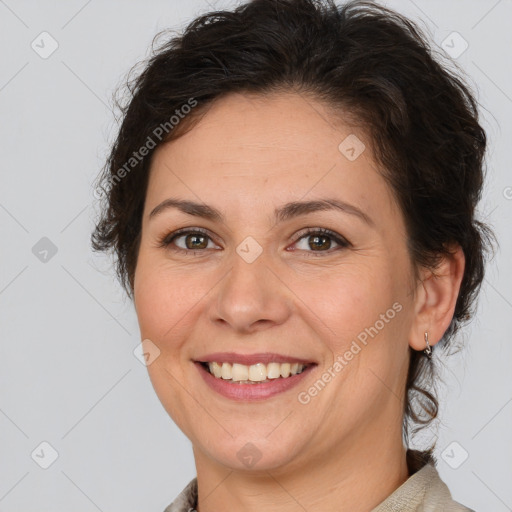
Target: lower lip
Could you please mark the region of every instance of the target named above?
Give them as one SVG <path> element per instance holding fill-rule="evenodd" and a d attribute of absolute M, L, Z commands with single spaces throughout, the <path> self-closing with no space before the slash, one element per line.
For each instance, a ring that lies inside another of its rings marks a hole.
<path fill-rule="evenodd" d="M 242 384 L 214 377 L 199 363 L 195 363 L 203 379 L 210 388 L 227 398 L 238 401 L 252 401 L 263 400 L 284 392 L 298 385 L 309 373 L 315 365 L 309 366 L 299 374 L 284 378 L 273 379 L 268 382 L 257 384 Z"/>

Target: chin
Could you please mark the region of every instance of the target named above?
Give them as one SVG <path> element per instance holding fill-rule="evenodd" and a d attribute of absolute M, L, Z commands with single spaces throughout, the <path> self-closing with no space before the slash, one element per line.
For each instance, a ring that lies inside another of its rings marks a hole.
<path fill-rule="evenodd" d="M 254 473 L 272 471 L 291 465 L 299 454 L 298 443 L 291 438 L 284 442 L 274 442 L 270 441 L 264 437 L 258 438 L 253 436 L 251 441 L 249 437 L 240 437 L 235 439 L 231 439 L 222 445 L 210 446 L 201 448 L 206 454 L 210 458 L 219 464 L 235 471 L 249 472 Z"/>

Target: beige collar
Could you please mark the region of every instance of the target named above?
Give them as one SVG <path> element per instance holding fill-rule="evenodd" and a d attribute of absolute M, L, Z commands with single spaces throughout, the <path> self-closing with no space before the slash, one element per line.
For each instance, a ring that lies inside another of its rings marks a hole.
<path fill-rule="evenodd" d="M 411 476 L 384 501 L 370 512 L 440 512 L 475 512 L 452 500 L 449 489 L 441 479 L 436 468 L 433 463 L 428 463 Z M 188 512 L 197 508 L 197 481 L 195 477 L 179 495 L 173 503 L 166 508 L 164 512 Z"/>

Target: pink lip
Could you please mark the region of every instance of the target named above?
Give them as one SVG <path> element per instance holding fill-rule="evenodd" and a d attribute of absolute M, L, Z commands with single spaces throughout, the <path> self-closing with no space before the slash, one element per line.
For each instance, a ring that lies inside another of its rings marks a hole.
<path fill-rule="evenodd" d="M 201 363 L 196 362 L 195 365 L 207 385 L 213 390 L 227 398 L 237 401 L 255 401 L 267 399 L 292 388 L 300 383 L 316 365 L 307 366 L 301 373 L 285 378 L 272 379 L 268 382 L 256 384 L 242 384 L 214 377 L 208 371 Z M 220 361 L 227 362 L 225 358 Z M 291 361 L 288 358 L 286 362 Z"/>
<path fill-rule="evenodd" d="M 216 362 L 221 363 L 226 362 L 231 364 L 236 363 L 249 366 L 259 363 L 267 364 L 272 362 L 281 363 L 292 363 L 309 364 L 316 363 L 313 361 L 279 354 L 271 353 L 241 354 L 230 352 L 219 352 L 196 358 L 196 362 Z"/>

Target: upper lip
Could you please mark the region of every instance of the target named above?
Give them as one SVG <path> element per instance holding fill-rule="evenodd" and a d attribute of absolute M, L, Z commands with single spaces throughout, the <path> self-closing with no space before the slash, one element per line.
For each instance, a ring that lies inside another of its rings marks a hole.
<path fill-rule="evenodd" d="M 219 362 L 236 363 L 250 366 L 259 363 L 267 364 L 272 362 L 281 363 L 317 364 L 314 361 L 280 354 L 265 352 L 267 353 L 242 354 L 231 352 L 218 352 L 199 357 L 194 361 L 201 362 Z"/>

